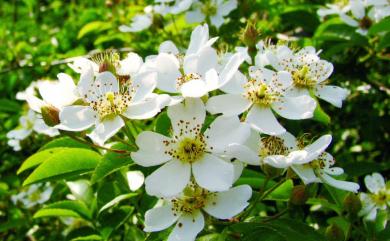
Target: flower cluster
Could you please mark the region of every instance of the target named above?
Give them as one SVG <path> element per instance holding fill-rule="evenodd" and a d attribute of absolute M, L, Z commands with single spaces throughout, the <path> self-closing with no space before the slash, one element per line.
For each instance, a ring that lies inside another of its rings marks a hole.
<path fill-rule="evenodd" d="M 348 25 L 356 28 L 356 32 L 362 35 L 366 35 L 368 30 L 373 24 L 378 22 L 386 17 L 390 15 L 390 5 L 389 1 L 385 0 L 349 0 L 346 5 L 342 1 L 336 4 L 327 4 L 327 8 L 320 8 L 317 13 L 322 18 L 328 15 L 338 15 L 344 23 Z"/>
<path fill-rule="evenodd" d="M 124 25 L 119 26 L 119 30 L 123 32 L 138 32 L 149 28 L 153 23 L 153 21 L 157 21 L 162 17 L 169 15 L 177 15 L 186 12 L 185 16 L 187 23 L 201 23 L 207 20 L 212 25 L 218 28 L 225 22 L 225 17 L 229 15 L 233 10 L 237 8 L 237 0 L 208 0 L 204 1 L 194 0 L 156 0 L 154 5 L 145 6 L 143 14 L 138 14 L 132 18 L 132 22 L 130 26 Z"/>
<path fill-rule="evenodd" d="M 246 48 L 238 47 L 235 52 L 219 54 L 213 46 L 218 38 L 210 38 L 208 24 L 194 28 L 187 50 L 182 51 L 171 41 L 162 42 L 158 54 L 149 56 L 144 59 L 135 53 L 130 53 L 123 59 L 114 51 L 96 54 L 89 59 L 81 57 L 69 66 L 81 76 L 76 84 L 67 74 L 58 74 L 58 81 L 44 82 L 39 85 L 39 97 L 34 93 L 26 93 L 30 108 L 43 116 L 45 123 L 55 129 L 68 132 L 82 132 L 91 139 L 95 146 L 104 147 L 121 130 L 128 134 L 128 128 L 137 120 L 151 119 L 166 109 L 171 125 L 170 135 L 165 135 L 147 130 L 133 136 L 137 149 L 130 154 L 136 164 L 145 167 L 159 166 L 144 181 L 147 194 L 160 198 L 161 202 L 154 208 L 145 213 L 145 231 L 159 231 L 176 224 L 168 240 L 193 240 L 205 226 L 204 213 L 219 219 L 230 219 L 245 209 L 253 193 L 249 185 L 234 185 L 246 165 L 269 166 L 283 170 L 291 169 L 306 184 L 317 182 L 324 183 L 339 189 L 355 192 L 360 188 L 358 184 L 333 178 L 344 173 L 342 168 L 334 167 L 335 159 L 324 150 L 331 144 L 332 135 L 324 135 L 312 143 L 304 136 L 296 138 L 279 123 L 278 116 L 291 120 L 300 120 L 312 118 L 320 98 L 340 108 L 348 93 L 346 89 L 326 84 L 333 71 L 333 65 L 319 57 L 319 53 L 311 46 L 300 50 L 292 49 L 285 45 L 274 45 L 262 41 L 257 44 L 258 52 L 253 61 Z M 133 191 L 143 185 L 144 177 L 140 171 L 126 173 Z M 82 198 L 82 192 L 88 188 L 88 184 L 68 182 L 74 198 Z M 224 6 L 215 11 L 223 11 L 212 22 L 221 23 L 220 17 L 235 7 L 234 2 L 215 1 Z M 239 67 L 245 62 L 255 64 L 246 70 Z M 166 1 L 160 1 L 160 5 L 171 4 Z M 379 190 L 369 189 L 375 193 Z"/>

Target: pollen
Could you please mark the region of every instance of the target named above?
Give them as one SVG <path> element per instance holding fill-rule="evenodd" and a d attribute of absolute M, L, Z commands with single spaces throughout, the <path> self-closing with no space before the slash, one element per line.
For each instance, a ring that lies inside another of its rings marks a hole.
<path fill-rule="evenodd" d="M 305 88 L 309 89 L 314 88 L 317 82 L 310 77 L 309 74 L 310 68 L 306 65 L 299 70 L 292 73 L 293 83 L 295 87 L 300 88 Z"/>
<path fill-rule="evenodd" d="M 97 99 L 90 102 L 90 106 L 98 113 L 100 120 L 109 119 L 121 114 L 127 109 L 130 104 L 131 99 L 132 97 L 129 93 L 125 92 L 126 93 L 113 92 L 109 91 L 111 92 L 108 92 L 104 95 L 100 95 Z"/>
<path fill-rule="evenodd" d="M 250 80 L 247 84 L 243 85 L 247 92 L 244 93 L 244 97 L 245 97 L 252 102 L 259 105 L 263 107 L 269 107 L 272 103 L 276 101 L 280 95 L 277 91 L 272 91 L 272 89 L 264 83 L 257 84 L 255 80 Z"/>
<path fill-rule="evenodd" d="M 177 78 L 176 83 L 176 87 L 179 88 L 185 83 L 190 82 L 188 81 L 194 80 L 201 79 L 201 75 L 200 75 L 196 73 L 191 73 L 189 74 L 183 74 L 181 77 Z"/>
<path fill-rule="evenodd" d="M 187 163 L 191 163 L 195 162 L 203 157 L 205 150 L 206 145 L 204 139 L 202 135 L 198 135 L 197 137 L 193 138 L 186 137 L 178 143 L 178 146 L 174 154 L 175 157 L 180 160 Z"/>
<path fill-rule="evenodd" d="M 271 155 L 287 155 L 289 151 L 289 149 L 285 144 L 283 139 L 279 137 L 273 136 L 269 136 L 261 138 L 261 145 L 262 147 L 259 152 L 259 156 L 261 157 L 265 157 Z"/>
<path fill-rule="evenodd" d="M 180 198 L 176 198 L 172 200 L 173 205 L 172 210 L 175 214 L 181 213 L 190 214 L 194 214 L 194 212 L 199 210 L 203 208 L 210 200 L 212 198 L 216 195 L 215 194 L 207 190 L 200 187 L 194 183 L 192 182 L 184 189 L 183 194 Z"/>

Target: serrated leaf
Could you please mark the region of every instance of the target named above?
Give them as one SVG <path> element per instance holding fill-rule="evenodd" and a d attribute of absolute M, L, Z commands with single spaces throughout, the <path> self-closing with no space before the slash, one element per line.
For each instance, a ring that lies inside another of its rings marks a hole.
<path fill-rule="evenodd" d="M 96 167 L 92 175 L 91 180 L 92 183 L 95 183 L 99 181 L 108 175 L 116 171 L 122 167 L 132 164 L 133 162 L 129 154 L 125 154 L 110 152 L 108 152 L 100 161 Z M 130 147 L 122 143 L 117 143 L 112 146 L 113 149 L 120 150 L 126 150 L 131 151 Z"/>
<path fill-rule="evenodd" d="M 111 24 L 110 22 L 96 21 L 92 21 L 94 22 L 90 22 L 83 26 L 80 30 L 77 37 L 79 39 L 88 34 L 92 32 L 101 32 L 110 28 L 111 28 Z"/>
<path fill-rule="evenodd" d="M 60 147 L 80 148 L 82 148 L 91 149 L 89 148 L 91 147 L 86 144 L 76 141 L 69 137 L 62 137 L 55 139 L 47 143 L 38 150 L 41 151 L 53 148 Z"/>
<path fill-rule="evenodd" d="M 67 148 L 61 151 L 55 152 L 51 155 L 49 159 L 45 160 L 31 173 L 23 183 L 23 185 L 27 185 L 35 183 L 42 182 L 50 180 L 56 180 L 71 177 L 85 173 L 90 171 L 94 169 L 101 158 L 101 155 L 96 152 L 90 150 L 79 148 Z"/>

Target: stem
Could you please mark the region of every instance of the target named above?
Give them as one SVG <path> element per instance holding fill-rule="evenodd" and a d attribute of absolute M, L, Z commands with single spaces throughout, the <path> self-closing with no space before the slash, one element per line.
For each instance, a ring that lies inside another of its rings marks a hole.
<path fill-rule="evenodd" d="M 184 42 L 182 38 L 182 35 L 180 34 L 179 33 L 177 25 L 175 19 L 173 15 L 171 15 L 171 17 L 174 27 L 177 37 L 178 35 L 179 41 L 182 47 L 184 47 Z"/>
<path fill-rule="evenodd" d="M 284 215 L 284 214 L 288 212 L 289 208 L 288 207 L 284 209 L 280 212 L 272 216 L 268 217 L 261 221 L 265 222 L 268 222 L 278 218 Z"/>

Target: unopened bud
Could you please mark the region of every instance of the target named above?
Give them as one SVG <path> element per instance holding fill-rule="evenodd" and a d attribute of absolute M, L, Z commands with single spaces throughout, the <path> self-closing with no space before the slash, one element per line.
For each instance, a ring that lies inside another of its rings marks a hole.
<path fill-rule="evenodd" d="M 294 205 L 304 205 L 306 202 L 309 196 L 307 191 L 306 190 L 306 186 L 304 185 L 298 185 L 293 188 L 290 198 L 290 203 Z"/>
<path fill-rule="evenodd" d="M 41 106 L 41 111 L 42 117 L 46 125 L 52 127 L 60 123 L 59 114 L 59 110 L 53 106 L 43 106 L 42 108 Z"/>
<path fill-rule="evenodd" d="M 361 201 L 357 195 L 353 193 L 349 193 L 344 199 L 343 201 L 344 209 L 345 210 L 349 213 L 354 215 L 358 213 L 362 207 Z"/>
<path fill-rule="evenodd" d="M 339 227 L 337 225 L 331 224 L 333 225 L 328 226 L 326 230 L 325 235 L 328 241 L 343 241 L 345 240 L 345 236 L 343 230 Z"/>
<path fill-rule="evenodd" d="M 260 31 L 258 31 L 255 24 L 249 21 L 248 21 L 247 25 L 241 36 L 241 39 L 244 44 L 251 48 L 253 48 L 255 47 L 259 40 L 260 35 Z"/>

